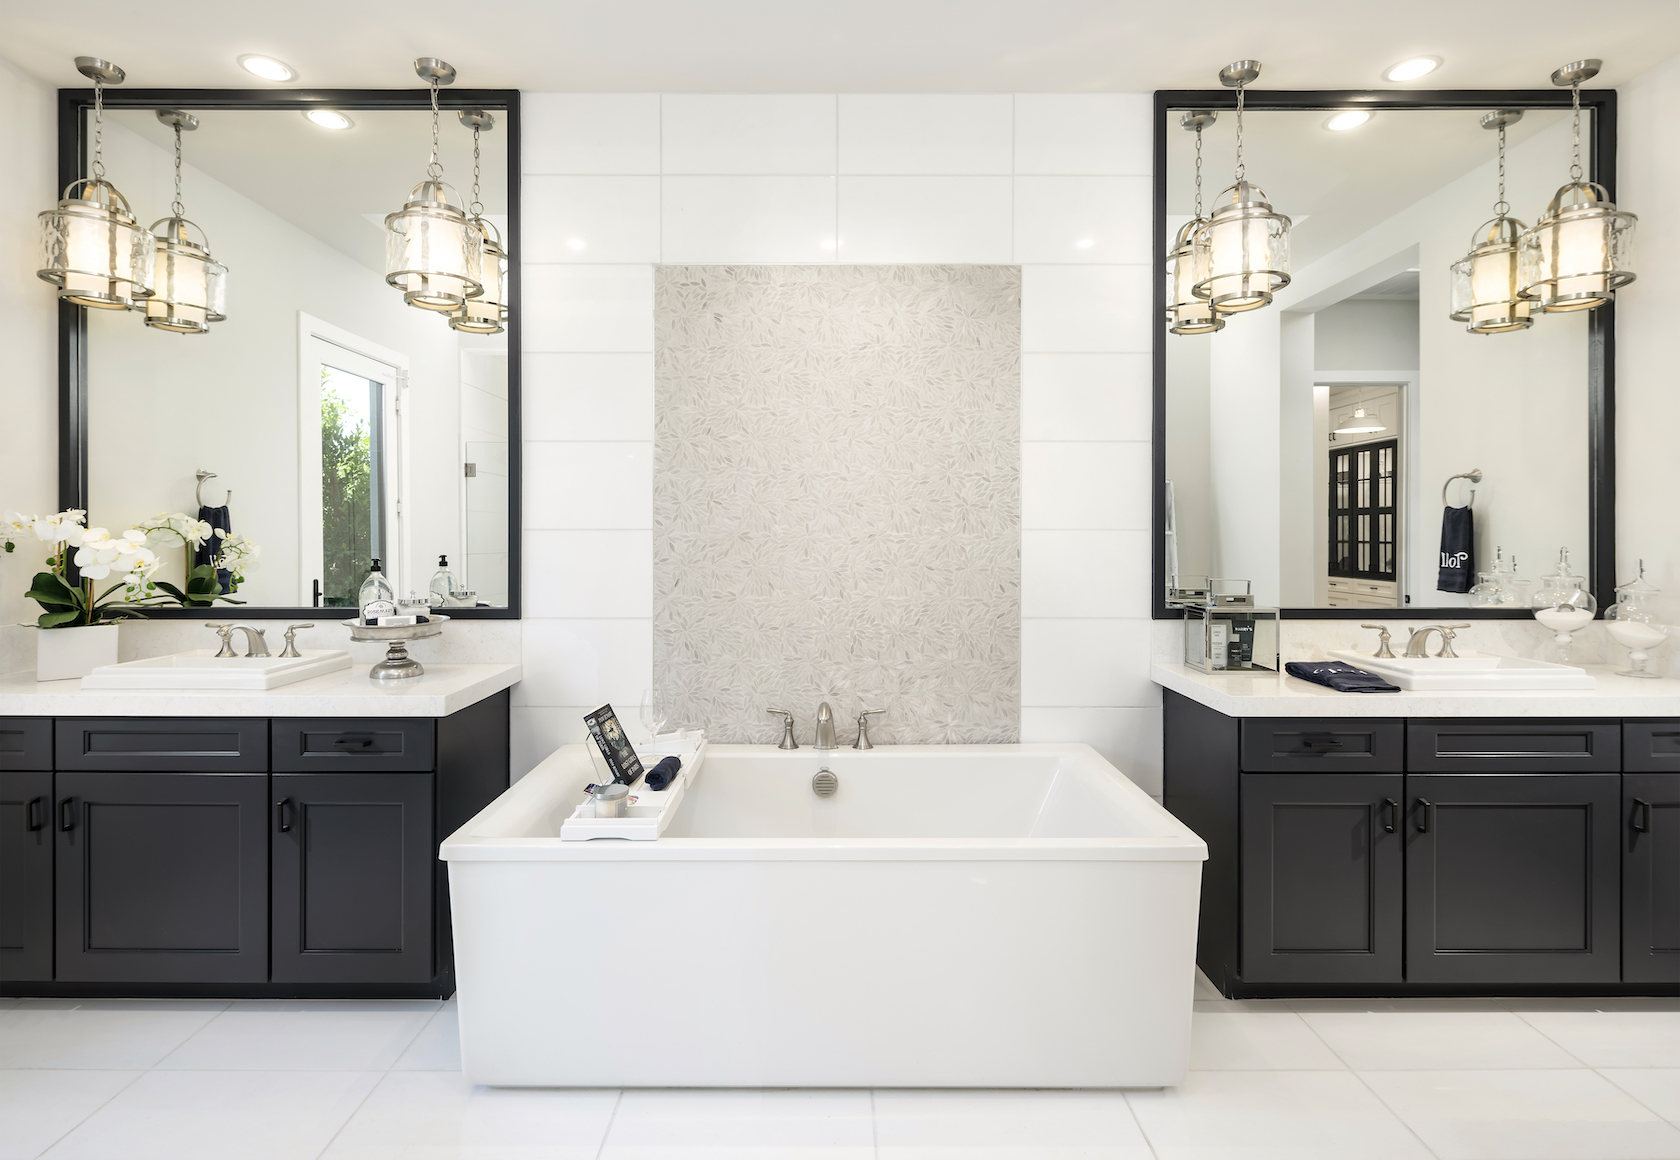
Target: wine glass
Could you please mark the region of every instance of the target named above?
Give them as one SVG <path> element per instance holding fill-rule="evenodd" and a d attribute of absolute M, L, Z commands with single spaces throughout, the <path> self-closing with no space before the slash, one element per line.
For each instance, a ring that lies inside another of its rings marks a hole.
<path fill-rule="evenodd" d="M 667 713 L 664 703 L 658 696 L 656 691 L 651 689 L 643 689 L 640 705 L 640 720 L 648 734 L 648 747 L 651 748 L 656 742 L 659 731 L 667 722 Z"/>

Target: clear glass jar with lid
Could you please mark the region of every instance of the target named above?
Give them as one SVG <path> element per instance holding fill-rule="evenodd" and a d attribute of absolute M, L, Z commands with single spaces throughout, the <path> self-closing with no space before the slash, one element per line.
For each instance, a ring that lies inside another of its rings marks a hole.
<path fill-rule="evenodd" d="M 1613 639 L 1630 650 L 1628 669 L 1619 671 L 1618 675 L 1645 678 L 1657 678 L 1660 674 L 1648 671 L 1646 667 L 1650 652 L 1663 644 L 1670 628 L 1658 619 L 1656 605 L 1661 591 L 1646 582 L 1643 559 L 1638 561 L 1638 575 L 1635 580 L 1617 587 L 1618 600 L 1605 613 L 1606 627 Z"/>
<path fill-rule="evenodd" d="M 1588 589 L 1585 578 L 1573 573 L 1570 568 L 1567 548 L 1561 548 L 1556 571 L 1542 578 L 1530 603 L 1537 621 L 1553 632 L 1560 660 L 1567 663 L 1574 634 L 1592 622 L 1597 607 L 1596 601 Z"/>

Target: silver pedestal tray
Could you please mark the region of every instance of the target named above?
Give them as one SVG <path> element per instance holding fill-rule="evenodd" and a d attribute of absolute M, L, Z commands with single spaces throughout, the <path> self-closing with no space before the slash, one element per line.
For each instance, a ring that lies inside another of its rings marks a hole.
<path fill-rule="evenodd" d="M 365 625 L 356 618 L 342 622 L 350 631 L 352 640 L 358 642 L 383 642 L 389 645 L 386 658 L 373 666 L 369 675 L 374 680 L 404 679 L 423 675 L 424 669 L 420 663 L 408 656 L 406 645 L 408 641 L 440 635 L 449 617 L 431 612 L 427 623 L 401 626 Z"/>

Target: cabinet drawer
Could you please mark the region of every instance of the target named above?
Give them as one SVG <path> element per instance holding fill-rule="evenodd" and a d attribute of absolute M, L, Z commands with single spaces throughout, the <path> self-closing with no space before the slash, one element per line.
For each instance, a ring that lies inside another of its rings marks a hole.
<path fill-rule="evenodd" d="M 0 718 L 0 771 L 50 771 L 52 767 L 52 721 L 48 718 Z"/>
<path fill-rule="evenodd" d="M 70 718 L 56 720 L 56 769 L 64 771 L 244 772 L 262 772 L 268 769 L 268 721 L 264 719 L 118 718 L 87 719 Z"/>
<path fill-rule="evenodd" d="M 1241 720 L 1241 768 L 1246 772 L 1310 773 L 1315 772 L 1401 772 L 1403 768 L 1404 725 L 1400 719 L 1371 719 L 1249 718 Z"/>
<path fill-rule="evenodd" d="M 1411 720 L 1407 726 L 1407 771 L 1423 773 L 1478 772 L 1487 773 L 1619 772 L 1621 765 L 1621 725 L 1620 721 L 1541 719 L 1530 721 L 1464 719 L 1460 720 Z"/>
<path fill-rule="evenodd" d="M 1623 768 L 1626 772 L 1680 772 L 1680 720 L 1657 720 L 1653 721 L 1629 721 L 1622 724 Z"/>
<path fill-rule="evenodd" d="M 434 722 L 429 719 L 275 719 L 272 723 L 272 764 L 276 772 L 428 772 L 434 768 Z"/>

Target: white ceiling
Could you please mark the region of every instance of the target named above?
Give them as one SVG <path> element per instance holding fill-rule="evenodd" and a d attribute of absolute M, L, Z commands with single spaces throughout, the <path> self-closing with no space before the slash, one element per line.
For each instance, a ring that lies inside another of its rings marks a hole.
<path fill-rule="evenodd" d="M 283 5 L 180 0 L 157 12 L 110 0 L 47 4 L 11 0 L 0 7 L 0 54 L 56 87 L 84 84 L 70 62 L 78 53 L 107 57 L 126 69 L 132 85 L 167 87 L 265 87 L 234 64 L 239 53 L 273 54 L 300 70 L 297 86 L 408 87 L 417 83 L 408 63 L 416 55 L 441 55 L 457 66 L 463 85 L 542 91 L 1067 91 L 1134 91 L 1214 86 L 1218 68 L 1239 56 L 1264 62 L 1261 88 L 1382 88 L 1381 70 L 1412 55 L 1441 55 L 1446 64 L 1420 84 L 1441 88 L 1543 87 L 1552 68 L 1581 56 L 1605 59 L 1598 85 L 1617 86 L 1680 51 L 1680 6 L 1673 0 L 1620 0 L 1613 4 L 1537 0 L 1507 9 L 1470 7 L 1460 0 L 1373 3 L 1348 0 L 1286 0 L 1196 8 L 1147 0 L 599 0 L 287 0 Z"/>

